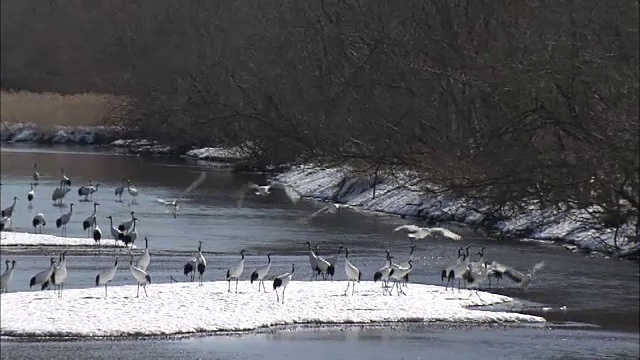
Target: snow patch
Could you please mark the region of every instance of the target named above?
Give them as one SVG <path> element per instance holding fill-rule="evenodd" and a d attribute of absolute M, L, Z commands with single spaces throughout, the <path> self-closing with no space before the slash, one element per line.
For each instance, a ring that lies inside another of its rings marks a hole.
<path fill-rule="evenodd" d="M 214 161 L 229 162 L 233 162 L 241 160 L 247 157 L 245 153 L 240 147 L 229 148 L 215 147 L 207 147 L 205 148 L 193 149 L 186 152 L 183 156 L 189 158 L 200 160 Z"/>
<path fill-rule="evenodd" d="M 276 302 L 276 293 L 257 292 L 257 285 L 244 281 L 239 282 L 239 294 L 227 293 L 227 281 L 215 281 L 199 286 L 194 283 L 152 284 L 147 286 L 148 298 L 140 288 L 141 297 L 136 297 L 137 285 L 109 287 L 106 299 L 104 287 L 64 290 L 61 299 L 51 291 L 21 292 L 2 294 L 0 335 L 4 336 L 89 337 L 169 335 L 232 331 L 248 331 L 273 326 L 299 324 L 334 324 L 400 322 L 441 322 L 479 324 L 492 323 L 541 323 L 546 321 L 542 317 L 506 312 L 471 309 L 467 307 L 506 303 L 514 300 L 505 296 L 482 292 L 478 296 L 468 297 L 469 292 L 446 291 L 442 286 L 411 284 L 405 289 L 407 296 L 383 295 L 379 284 L 368 281 L 357 284 L 355 295 L 342 296 L 347 283 L 342 281 L 322 282 L 293 281 L 287 286 L 285 304 Z M 121 267 L 115 276 L 128 276 L 134 281 L 128 269 Z"/>
<path fill-rule="evenodd" d="M 12 123 L 2 122 L 0 129 L 0 140 L 4 142 L 20 142 L 48 144 L 64 144 L 95 145 L 106 144 L 115 139 L 122 130 L 120 127 L 106 126 L 68 126 L 60 125 L 52 127 L 39 127 L 31 123 Z"/>
<path fill-rule="evenodd" d="M 78 246 L 95 247 L 95 241 L 91 238 L 76 238 L 62 237 L 46 234 L 35 234 L 19 232 L 2 232 L 2 236 L 0 239 L 0 246 Z M 103 238 L 100 243 L 100 247 L 125 247 L 125 244 L 121 241 L 117 241 L 110 238 Z M 135 244 L 132 248 L 136 248 Z"/>
<path fill-rule="evenodd" d="M 119 140 L 112 141 L 109 145 L 114 147 L 125 148 L 130 152 L 136 154 L 170 154 L 174 152 L 174 148 L 168 145 L 163 145 L 155 141 L 144 139 L 117 139 Z"/>

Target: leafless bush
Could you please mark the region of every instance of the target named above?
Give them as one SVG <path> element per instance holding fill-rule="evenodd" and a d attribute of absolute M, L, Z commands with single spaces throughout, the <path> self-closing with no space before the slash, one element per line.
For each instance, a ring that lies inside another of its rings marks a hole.
<path fill-rule="evenodd" d="M 536 202 L 542 207 L 585 208 L 595 204 L 606 210 L 597 216 L 602 223 L 619 224 L 637 217 L 640 204 L 638 102 L 638 3 L 622 0 L 453 1 L 417 0 L 394 2 L 339 0 L 264 2 L 247 1 L 116 1 L 88 8 L 79 1 L 48 2 L 7 0 L 2 2 L 3 49 L 20 48 L 20 52 L 2 51 L 2 83 L 61 86 L 50 73 L 61 72 L 77 88 L 107 88 L 130 97 L 117 120 L 136 130 L 139 135 L 180 146 L 244 146 L 255 165 L 312 162 L 328 165 L 350 164 L 374 173 L 413 169 L 425 186 L 434 183 L 478 203 L 490 203 L 497 214 L 501 209 Z M 38 47 L 17 47 L 26 40 L 35 40 L 42 52 L 54 57 L 45 64 L 18 64 Z M 55 38 L 34 24 L 51 24 L 62 15 L 67 19 Z M 50 70 L 43 79 L 28 75 L 33 66 Z M 92 78 L 75 73 L 76 69 L 95 74 Z"/>

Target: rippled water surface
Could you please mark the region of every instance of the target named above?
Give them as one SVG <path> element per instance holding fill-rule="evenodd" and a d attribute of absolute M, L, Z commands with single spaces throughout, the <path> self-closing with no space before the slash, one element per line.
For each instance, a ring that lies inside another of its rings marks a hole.
<path fill-rule="evenodd" d="M 352 260 L 368 278 L 383 264 L 384 250 L 389 248 L 400 260 L 408 256 L 410 242 L 403 234 L 391 232 L 394 226 L 410 222 L 396 217 L 369 215 L 349 211 L 302 221 L 322 204 L 308 199 L 293 206 L 282 193 L 268 198 L 247 197 L 242 208 L 236 206 L 236 191 L 248 181 L 265 182 L 264 175 L 235 173 L 205 163 L 161 157 L 128 156 L 82 147 L 39 147 L 3 145 L 1 156 L 2 184 L 1 199 L 3 208 L 10 204 L 14 195 L 20 198 L 14 212 L 13 224 L 17 231 L 32 231 L 31 220 L 35 213 L 43 212 L 49 222 L 43 233 L 60 235 L 60 230 L 55 228 L 55 219 L 69 208 L 52 206 L 51 195 L 58 182 L 61 167 L 72 180 L 72 190 L 64 199 L 65 204 L 76 203 L 67 234 L 74 237 L 86 236 L 80 224 L 91 212 L 93 203 L 80 201 L 76 189 L 90 179 L 101 186 L 93 199 L 99 203 L 97 218 L 106 239 L 110 242 L 108 214 L 119 222 L 127 220 L 132 210 L 139 219 L 137 248 L 144 247 L 143 236 L 148 236 L 152 260 L 149 270 L 156 282 L 170 282 L 170 276 L 183 281 L 182 266 L 196 250 L 198 240 L 203 240 L 203 250 L 209 261 L 205 279 L 222 280 L 228 267 L 239 258 L 239 250 L 247 249 L 246 269 L 265 263 L 268 250 L 274 253 L 273 273 L 287 271 L 293 261 L 310 277 L 305 242 L 319 243 L 322 256 L 336 250 L 339 243 L 350 248 Z M 576 358 L 607 354 L 621 358 L 638 353 L 638 324 L 639 272 L 637 263 L 571 253 L 556 245 L 518 242 L 501 242 L 475 234 L 470 230 L 450 225 L 465 236 L 464 243 L 484 244 L 486 260 L 497 260 L 525 270 L 542 259 L 546 264 L 525 293 L 517 289 L 507 280 L 493 285 L 492 291 L 522 299 L 523 311 L 543 316 L 555 324 L 585 323 L 595 325 L 594 330 L 579 329 L 454 329 L 370 330 L 328 331 L 314 330 L 226 337 L 210 337 L 176 341 L 118 342 L 18 343 L 3 341 L 2 358 L 20 358 L 19 354 L 43 354 L 45 349 L 51 350 L 51 358 L 62 358 L 67 351 L 91 348 L 95 358 L 105 358 L 114 347 L 133 357 L 140 353 L 139 346 L 145 344 L 143 354 L 158 358 L 181 356 L 196 358 L 258 358 L 261 353 L 273 354 L 270 358 L 289 359 L 302 349 L 310 349 L 309 359 L 323 358 L 322 354 L 363 354 L 364 358 L 404 358 L 450 358 L 462 359 L 475 353 L 472 343 L 485 350 L 486 358 L 551 358 L 583 343 L 602 350 L 577 352 Z M 434 239 L 418 242 L 416 252 L 420 258 L 411 277 L 412 282 L 441 285 L 440 270 L 455 258 L 458 242 Z M 115 254 L 124 254 L 120 249 L 70 249 L 68 255 L 69 276 L 65 287 L 91 287 L 97 273 L 111 264 Z M 48 266 L 48 256 L 57 256 L 59 248 L 3 247 L 0 260 L 17 259 L 17 267 L 9 291 L 29 291 L 28 279 Z M 200 171 L 208 173 L 205 183 L 187 196 L 176 220 L 155 199 L 175 199 Z M 125 190 L 125 203 L 117 202 L 113 190 L 123 178 L 128 178 L 141 191 L 136 204 L 131 204 Z M 42 175 L 32 209 L 28 207 L 26 200 L 34 162 Z M 123 272 L 114 279 L 113 284 L 134 284 Z M 505 335 L 510 339 L 508 347 L 504 342 Z M 337 279 L 344 278 L 339 269 Z M 552 309 L 542 313 L 541 307 Z"/>

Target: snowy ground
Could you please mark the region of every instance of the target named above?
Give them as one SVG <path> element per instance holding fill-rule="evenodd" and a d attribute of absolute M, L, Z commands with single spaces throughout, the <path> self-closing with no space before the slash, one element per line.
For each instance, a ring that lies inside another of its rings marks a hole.
<path fill-rule="evenodd" d="M 170 146 L 160 144 L 154 141 L 142 139 L 142 140 L 123 139 L 119 139 L 110 143 L 109 146 L 127 149 L 129 152 L 139 154 L 165 154 L 165 155 L 173 153 L 174 149 Z"/>
<path fill-rule="evenodd" d="M 0 140 L 4 142 L 17 142 L 57 144 L 81 144 L 96 145 L 109 143 L 117 138 L 121 129 L 115 127 L 105 126 L 56 126 L 52 128 L 41 128 L 29 123 L 12 123 L 2 122 L 0 129 Z"/>
<path fill-rule="evenodd" d="M 346 282 L 312 281 L 291 281 L 286 292 L 285 304 L 278 303 L 274 291 L 258 293 L 256 283 L 239 282 L 239 293 L 227 293 L 227 281 L 215 281 L 199 286 L 195 283 L 152 284 L 147 287 L 148 298 L 140 288 L 141 296 L 137 298 L 135 285 L 109 287 L 106 299 L 104 287 L 65 290 L 61 299 L 53 291 L 25 292 L 2 294 L 0 334 L 4 336 L 61 336 L 80 337 L 103 336 L 145 336 L 230 331 L 249 331 L 271 326 L 294 324 L 336 324 L 398 322 L 442 322 L 475 324 L 490 323 L 543 323 L 545 318 L 515 313 L 468 309 L 467 306 L 498 304 L 513 301 L 509 297 L 482 292 L 469 298 L 469 291 L 447 291 L 442 287 L 429 285 L 411 284 L 405 289 L 407 296 L 383 295 L 379 283 L 365 282 L 357 284 L 355 295 L 343 296 Z M 115 276 L 130 276 L 128 269 L 122 267 Z M 272 281 L 266 281 L 267 289 L 272 289 Z"/>
<path fill-rule="evenodd" d="M 2 236 L 0 238 L 0 246 L 76 246 L 95 247 L 95 241 L 91 238 L 80 238 L 62 237 L 45 234 L 37 234 L 17 232 L 2 232 Z M 100 244 L 101 247 L 126 247 L 122 241 L 116 241 L 112 239 L 103 239 Z"/>
<path fill-rule="evenodd" d="M 299 166 L 275 177 L 276 181 L 291 185 L 304 196 L 325 200 L 331 199 L 337 190 L 337 201 L 366 210 L 412 217 L 428 217 L 443 221 L 457 221 L 471 225 L 475 225 L 482 220 L 483 216 L 469 208 L 463 199 L 452 198 L 445 195 L 426 194 L 411 186 L 410 177 L 388 181 L 380 178 L 376 190 L 376 197 L 373 199 L 373 178 L 350 178 L 342 184 L 343 179 L 349 175 L 345 170 L 333 168 L 326 169 L 310 166 Z M 512 217 L 495 223 L 494 228 L 508 234 L 512 234 L 528 239 L 555 240 L 569 243 L 586 250 L 608 252 L 613 245 L 614 228 L 598 230 L 587 227 L 579 219 L 587 214 L 579 211 L 564 213 L 550 211 L 544 212 L 533 209 L 525 213 L 514 213 Z M 632 226 L 621 227 L 617 245 L 621 250 L 617 255 L 622 255 L 638 250 L 638 243 L 630 240 L 634 230 Z"/>
<path fill-rule="evenodd" d="M 243 152 L 240 148 L 233 148 L 229 149 L 225 148 L 213 147 L 206 147 L 208 148 L 194 149 L 187 152 L 182 156 L 189 158 L 200 160 L 216 161 L 231 162 L 236 162 L 244 158 L 245 156 Z"/>

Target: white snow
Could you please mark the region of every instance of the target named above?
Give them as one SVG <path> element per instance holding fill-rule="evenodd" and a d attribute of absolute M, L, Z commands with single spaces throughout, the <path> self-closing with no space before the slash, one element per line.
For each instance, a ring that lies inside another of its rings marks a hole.
<path fill-rule="evenodd" d="M 144 139 L 118 139 L 110 143 L 110 146 L 116 147 L 127 148 L 130 152 L 134 153 L 157 154 L 168 154 L 173 151 L 172 147 L 167 145 L 163 145 L 155 141 Z"/>
<path fill-rule="evenodd" d="M 46 234 L 37 234 L 18 232 L 2 232 L 2 236 L 0 238 L 0 246 L 80 246 L 95 247 L 95 241 L 91 238 L 82 238 L 62 237 Z M 100 247 L 126 247 L 122 241 L 116 241 L 111 238 L 103 238 L 100 243 Z M 132 248 L 137 248 L 134 244 Z"/>
<path fill-rule="evenodd" d="M 205 148 L 194 149 L 187 151 L 184 155 L 184 157 L 200 160 L 223 161 L 227 161 L 231 162 L 243 159 L 246 155 L 245 154 L 240 147 L 229 148 L 215 147 L 207 147 Z"/>
<path fill-rule="evenodd" d="M 31 123 L 14 123 L 2 122 L 0 129 L 0 140 L 8 142 L 24 142 L 45 143 L 62 144 L 66 143 L 71 144 L 94 144 L 114 138 L 122 129 L 111 126 L 70 126 L 60 125 L 52 127 L 39 127 Z"/>
<path fill-rule="evenodd" d="M 286 289 L 285 304 L 276 302 L 276 294 L 257 291 L 257 283 L 239 282 L 239 293 L 227 293 L 227 281 L 215 281 L 199 286 L 195 283 L 153 284 L 147 286 L 148 298 L 140 288 L 141 296 L 136 299 L 136 285 L 108 287 L 109 298 L 104 297 L 104 287 L 64 290 L 62 299 L 51 291 L 20 292 L 2 294 L 0 335 L 5 336 L 68 336 L 72 337 L 145 336 L 228 331 L 247 331 L 273 326 L 295 324 L 331 324 L 407 322 L 494 323 L 543 323 L 545 318 L 509 312 L 487 311 L 465 308 L 469 306 L 499 304 L 513 301 L 509 297 L 483 292 L 478 292 L 484 303 L 477 296 L 469 297 L 469 291 L 447 291 L 441 286 L 411 284 L 405 289 L 407 296 L 383 295 L 379 283 L 365 282 L 357 283 L 355 295 L 342 296 L 347 282 L 335 281 L 292 281 Z M 134 281 L 127 268 L 122 266 L 115 276 L 128 276 Z"/>
<path fill-rule="evenodd" d="M 455 198 L 448 195 L 426 193 L 412 185 L 414 177 L 408 172 L 391 179 L 379 178 L 375 198 L 373 198 L 373 177 L 356 178 L 350 175 L 349 169 L 328 168 L 324 169 L 312 165 L 292 167 L 289 171 L 276 176 L 275 180 L 292 186 L 305 197 L 328 200 L 337 192 L 337 200 L 342 203 L 357 207 L 363 210 L 415 217 L 431 217 L 437 221 L 456 221 L 472 225 L 476 224 L 482 220 L 484 216 L 473 209 L 465 199 Z M 507 219 L 498 222 L 494 225 L 495 229 L 528 239 L 564 241 L 590 251 L 614 252 L 614 229 L 596 229 L 588 226 L 588 211 L 575 211 L 566 212 L 537 210 L 533 204 L 528 211 L 519 213 L 514 211 Z M 618 255 L 637 251 L 640 245 L 633 238 L 634 228 L 630 225 L 621 227 L 618 238 Z"/>

